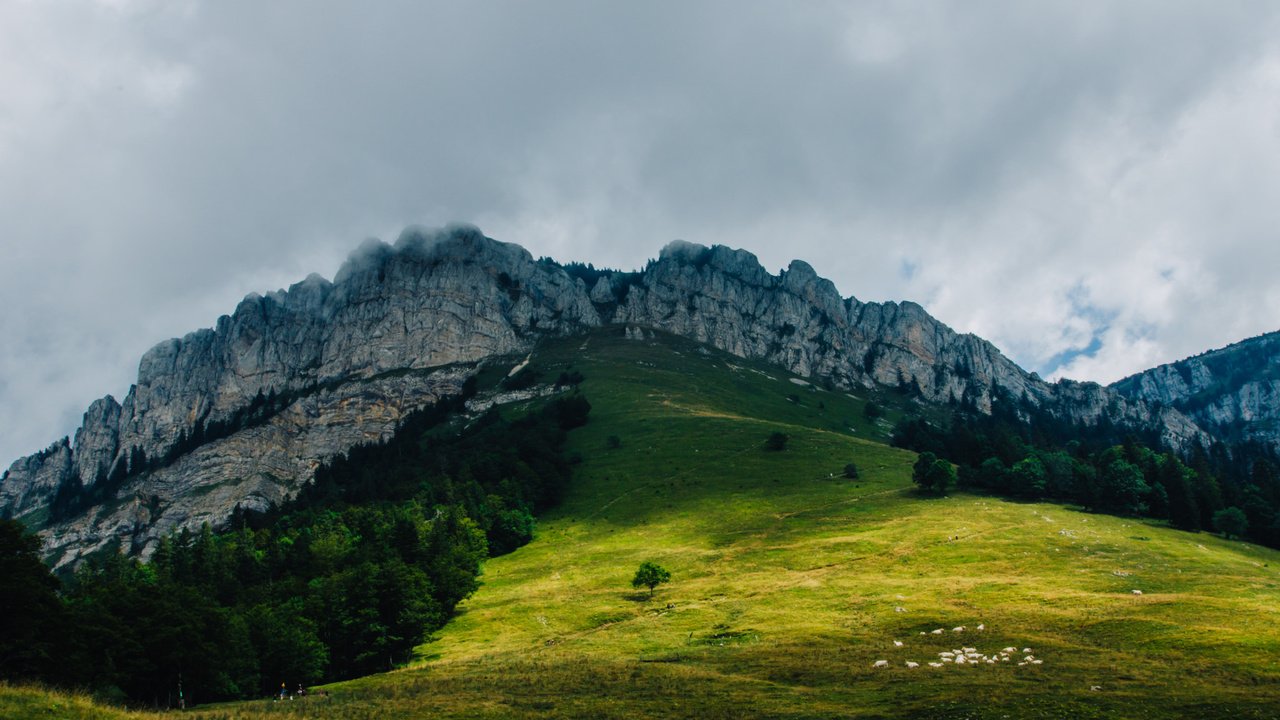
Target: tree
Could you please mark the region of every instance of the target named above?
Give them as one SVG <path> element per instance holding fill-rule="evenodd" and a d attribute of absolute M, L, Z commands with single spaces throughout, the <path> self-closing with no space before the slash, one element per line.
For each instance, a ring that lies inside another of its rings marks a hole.
<path fill-rule="evenodd" d="M 670 581 L 670 572 L 652 561 L 644 561 L 639 566 L 631 582 L 634 588 L 648 587 L 651 597 L 657 585 Z"/>
<path fill-rule="evenodd" d="M 528 512 L 522 509 L 498 511 L 487 536 L 490 556 L 497 556 L 511 552 L 526 544 L 532 539 L 535 526 L 535 520 Z"/>
<path fill-rule="evenodd" d="M 1196 500 L 1194 487 L 1195 473 L 1171 454 L 1166 454 L 1161 462 L 1157 475 L 1157 482 L 1164 487 L 1168 500 L 1168 517 L 1173 526 L 1183 530 L 1196 531 L 1200 529 L 1200 513 Z"/>
<path fill-rule="evenodd" d="M 60 583 L 40 560 L 39 552 L 41 544 L 36 536 L 27 534 L 20 522 L 12 520 L 0 520 L 0 679 L 34 679 L 43 677 L 55 667 L 58 652 L 57 633 L 62 624 L 62 605 L 57 594 Z"/>
<path fill-rule="evenodd" d="M 976 474 L 977 485 L 988 489 L 1002 491 L 1007 490 L 1006 478 L 1008 470 L 1003 462 L 997 457 L 990 457 L 982 462 Z"/>
<path fill-rule="evenodd" d="M 1235 506 L 1216 511 L 1213 516 L 1213 525 L 1227 538 L 1244 536 L 1248 529 L 1248 521 L 1244 512 Z"/>
<path fill-rule="evenodd" d="M 1098 509 L 1124 514 L 1141 514 L 1147 511 L 1147 505 L 1142 500 L 1150 491 L 1144 480 L 1142 473 L 1139 467 L 1122 459 L 1114 459 L 1104 467 L 1098 479 Z"/>
<path fill-rule="evenodd" d="M 868 420 L 874 421 L 884 416 L 885 413 L 884 408 L 874 401 L 865 403 L 863 410 L 864 417 Z"/>
<path fill-rule="evenodd" d="M 1031 497 L 1038 497 L 1045 492 L 1047 472 L 1041 460 L 1034 455 L 1030 455 L 1014 464 L 1010 471 L 1014 492 Z"/>
<path fill-rule="evenodd" d="M 585 397 L 576 393 L 557 400 L 547 405 L 543 412 L 557 423 L 561 429 L 567 430 L 586 425 L 591 406 Z"/>
<path fill-rule="evenodd" d="M 772 432 L 765 443 L 765 449 L 769 451 L 780 451 L 784 450 L 789 439 L 787 434 L 780 432 Z"/>
<path fill-rule="evenodd" d="M 940 495 L 944 494 L 952 486 L 956 483 L 957 477 L 954 467 L 948 461 L 941 459 L 937 459 L 934 463 L 930 471 L 932 478 L 932 486 L 935 492 Z"/>
<path fill-rule="evenodd" d="M 1069 498 L 1074 496 L 1076 491 L 1076 462 L 1066 451 L 1042 452 L 1039 457 L 1046 472 L 1044 494 L 1050 497 L 1059 498 Z"/>
<path fill-rule="evenodd" d="M 928 451 L 920 453 L 913 467 L 912 481 L 923 490 L 933 490 L 933 477 L 930 472 L 930 470 L 937 459 L 935 454 Z"/>
<path fill-rule="evenodd" d="M 848 479 L 858 479 L 859 475 L 857 466 L 853 463 L 849 463 L 845 465 L 843 472 L 844 477 Z"/>
<path fill-rule="evenodd" d="M 956 482 L 956 472 L 950 463 L 937 457 L 934 453 L 926 451 L 920 454 L 913 468 L 913 482 L 923 490 L 933 492 L 937 494 L 944 494 L 949 487 Z"/>

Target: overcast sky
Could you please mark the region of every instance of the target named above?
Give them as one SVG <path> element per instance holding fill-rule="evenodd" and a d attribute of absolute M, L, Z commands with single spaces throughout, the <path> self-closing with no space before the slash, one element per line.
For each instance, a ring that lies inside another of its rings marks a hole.
<path fill-rule="evenodd" d="M 145 349 L 166 338 L 210 325 L 248 292 L 276 289 L 315 271 L 331 277 L 347 253 L 369 236 L 392 240 L 404 225 L 466 221 L 540 255 L 631 269 L 675 238 L 749 249 L 774 273 L 799 256 L 859 300 L 915 300 L 955 329 L 981 334 L 1030 371 L 1102 382 L 1280 327 L 1280 2 L 1151 2 L 686 2 L 234 2 L 227 0 L 0 1 L 0 465 L 74 431 L 88 402 L 109 392 L 123 398 Z"/>

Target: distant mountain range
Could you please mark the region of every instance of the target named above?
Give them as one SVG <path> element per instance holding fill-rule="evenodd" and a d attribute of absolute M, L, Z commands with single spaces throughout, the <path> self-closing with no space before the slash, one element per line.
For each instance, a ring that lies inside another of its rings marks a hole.
<path fill-rule="evenodd" d="M 441 230 L 407 229 L 393 246 L 372 240 L 353 253 L 331 282 L 315 274 L 283 291 L 248 297 L 213 327 L 158 344 L 141 358 L 137 382 L 121 402 L 108 395 L 90 405 L 76 434 L 13 463 L 0 479 L 0 512 L 42 529 L 51 562 L 63 567 L 99 549 L 117 547 L 147 556 L 161 536 L 180 528 L 224 525 L 237 509 L 262 510 L 294 495 L 320 464 L 358 445 L 388 438 L 407 414 L 457 392 L 487 360 L 531 353 L 542 338 L 567 336 L 610 324 L 630 333 L 645 327 L 674 333 L 740 356 L 761 359 L 834 388 L 894 387 L 927 403 L 988 413 L 1000 399 L 1073 425 L 1130 427 L 1181 451 L 1216 440 L 1277 442 L 1279 335 L 1269 335 L 1133 376 L 1110 387 L 1070 381 L 1046 382 L 1020 368 L 982 338 L 954 332 L 913 303 L 868 303 L 840 297 L 833 284 L 800 260 L 773 276 L 749 252 L 673 241 L 640 272 L 622 272 L 534 258 L 521 247 L 487 238 L 473 226 L 455 226 Z"/>

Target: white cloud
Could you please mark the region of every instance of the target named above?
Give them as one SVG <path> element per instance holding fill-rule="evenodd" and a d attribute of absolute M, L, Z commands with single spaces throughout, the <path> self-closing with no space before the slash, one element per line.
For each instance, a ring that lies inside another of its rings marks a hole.
<path fill-rule="evenodd" d="M 328 273 L 367 235 L 393 237 L 404 224 L 468 221 L 539 254 L 628 268 L 640 266 L 671 238 L 746 247 L 773 272 L 800 256 L 860 300 L 917 299 L 955 329 L 983 334 L 1028 368 L 1102 381 L 1274 328 L 1280 309 L 1276 207 L 1280 207 L 1280 9 L 1265 3 L 981 3 L 772 5 L 711 0 L 672 7 L 551 2 L 326 4 L 116 1 L 0 4 L 0 456 L 15 457 L 70 431 L 93 397 L 126 391 L 141 352 L 158 340 L 210 324 L 247 292 L 283 286 L 313 271 Z"/>

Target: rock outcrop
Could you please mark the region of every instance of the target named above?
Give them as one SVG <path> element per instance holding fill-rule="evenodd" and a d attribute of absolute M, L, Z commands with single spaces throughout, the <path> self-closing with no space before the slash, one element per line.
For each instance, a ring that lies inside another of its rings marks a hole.
<path fill-rule="evenodd" d="M 1143 402 L 1130 400 L 1094 383 L 1063 382 L 1048 384 L 1017 366 L 986 341 L 973 335 L 956 333 L 913 302 L 866 303 L 841 297 L 831 282 L 818 276 L 808 264 L 797 260 L 777 277 L 766 272 L 751 253 L 719 246 L 711 248 L 680 242 L 669 244 L 639 278 L 632 281 L 616 310 L 601 313 L 607 322 L 649 325 L 701 341 L 738 355 L 765 359 L 802 375 L 826 379 L 838 386 L 906 386 L 930 403 L 965 403 L 988 413 L 997 394 L 1069 421 L 1093 426 L 1104 418 L 1116 424 L 1156 430 L 1167 444 L 1179 448 L 1204 437 L 1194 423 L 1173 408 L 1154 408 Z"/>
<path fill-rule="evenodd" d="M 177 528 L 224 524 L 237 506 L 258 509 L 286 499 L 311 478 L 317 465 L 359 443 L 387 438 L 403 416 L 457 390 L 476 364 L 492 356 L 529 352 L 539 339 L 612 323 L 674 332 L 744 357 L 762 358 L 800 374 L 840 386 L 905 385 L 927 402 L 964 403 L 986 412 L 998 395 L 1077 423 L 1111 422 L 1157 429 L 1171 445 L 1180 446 L 1204 436 L 1194 423 L 1168 403 L 1157 407 L 1092 383 L 1045 383 L 1004 357 L 993 345 L 975 336 L 956 333 L 913 303 L 866 303 L 840 296 L 833 285 L 800 260 L 775 277 L 746 251 L 673 242 L 642 273 L 588 271 L 535 260 L 519 246 L 487 239 L 476 228 L 459 226 L 439 231 L 408 229 L 393 246 L 370 240 L 353 254 L 331 282 L 314 275 L 284 291 L 248 297 L 212 327 L 155 346 L 140 361 L 137 383 L 121 403 L 108 396 L 91 404 L 74 439 L 15 462 L 0 481 L 0 511 L 43 525 L 47 548 L 58 564 L 72 563 L 89 551 L 116 545 L 145 554 L 159 536 Z M 75 484 L 108 493 L 112 501 L 72 517 L 45 518 L 54 495 Z"/>
<path fill-rule="evenodd" d="M 1121 395 L 1153 405 L 1175 408 L 1192 418 L 1215 438 L 1231 442 L 1258 441 L 1280 450 L 1280 332 L 1273 332 L 1176 362 L 1159 366 L 1116 382 L 1111 387 Z"/>
<path fill-rule="evenodd" d="M 14 462 L 0 481 L 0 512 L 40 525 L 58 488 L 78 483 L 86 489 L 111 480 L 114 501 L 81 516 L 52 523 L 45 531 L 46 546 L 61 565 L 108 544 L 143 551 L 161 534 L 175 528 L 224 523 L 237 505 L 260 507 L 289 496 L 312 475 L 317 464 L 363 442 L 387 437 L 402 416 L 460 388 L 462 381 L 455 373 L 415 380 L 403 373 L 476 363 L 489 356 L 528 350 L 541 334 L 571 332 L 600 323 L 582 284 L 557 266 L 536 261 L 521 247 L 487 239 L 471 226 L 438 231 L 408 229 L 393 246 L 371 241 L 355 251 L 331 283 L 315 274 L 285 291 L 246 297 L 232 315 L 220 317 L 214 327 L 161 343 L 142 356 L 137 381 L 121 404 L 108 396 L 91 404 L 72 445 L 64 440 L 46 451 Z M 272 414 L 266 422 L 243 428 L 246 411 L 265 402 Z"/>

